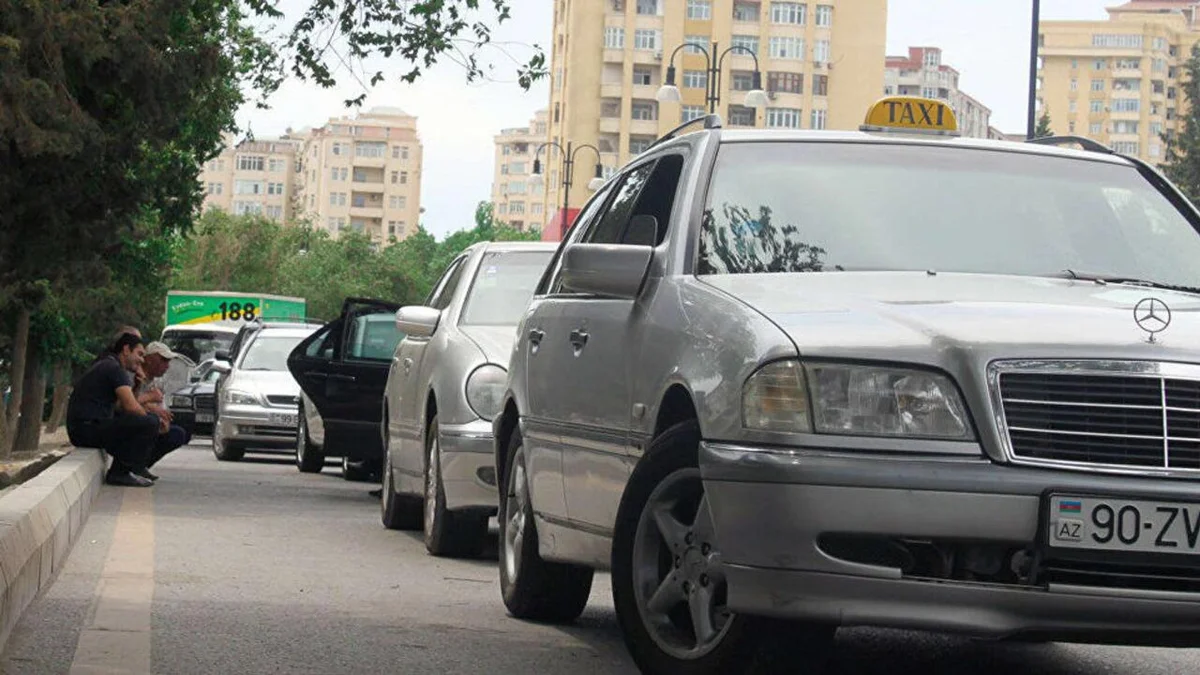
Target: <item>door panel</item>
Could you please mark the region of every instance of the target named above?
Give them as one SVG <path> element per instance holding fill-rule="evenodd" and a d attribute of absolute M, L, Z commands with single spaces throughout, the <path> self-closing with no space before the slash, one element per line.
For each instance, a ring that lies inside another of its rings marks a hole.
<path fill-rule="evenodd" d="M 524 419 L 523 440 L 525 444 L 529 485 L 533 507 L 536 512 L 561 520 L 567 518 L 567 506 L 564 491 L 561 440 L 551 401 L 561 387 L 562 376 L 555 377 L 554 365 L 550 339 L 560 321 L 560 304 L 552 299 L 543 299 L 533 308 L 524 325 L 527 335 L 521 343 L 527 351 L 525 357 L 527 410 Z"/>
<path fill-rule="evenodd" d="M 381 441 L 382 403 L 390 365 L 397 345 L 404 336 L 396 328 L 394 314 L 398 305 L 370 305 L 357 307 L 346 317 L 344 342 L 340 351 L 341 357 L 335 364 L 326 381 L 327 397 L 337 421 L 339 434 L 345 437 L 347 454 L 352 459 L 376 459 L 381 457 L 382 449 Z"/>
<path fill-rule="evenodd" d="M 333 364 L 343 321 L 339 319 L 319 329 L 299 343 L 289 356 L 288 361 L 289 370 L 307 398 L 316 406 L 317 411 L 326 422 L 330 421 L 329 412 L 333 406 L 328 400 L 326 383 Z"/>

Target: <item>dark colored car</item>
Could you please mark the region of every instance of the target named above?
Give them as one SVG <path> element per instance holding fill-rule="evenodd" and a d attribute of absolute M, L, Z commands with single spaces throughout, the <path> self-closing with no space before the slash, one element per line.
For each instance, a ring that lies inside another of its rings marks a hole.
<path fill-rule="evenodd" d="M 188 430 L 193 435 L 211 435 L 215 418 L 215 383 L 222 373 L 210 369 L 202 375 L 198 381 L 190 383 L 169 396 L 168 405 L 176 423 Z"/>
<path fill-rule="evenodd" d="M 288 368 L 302 390 L 296 448 L 296 463 L 300 471 L 314 473 L 322 471 L 327 456 L 342 457 L 343 476 L 349 480 L 366 480 L 381 474 L 383 457 L 381 423 L 384 391 L 395 350 L 404 335 L 397 328 L 395 317 L 400 305 L 380 300 L 347 298 L 338 318 L 318 330 L 299 344 L 288 357 Z"/>

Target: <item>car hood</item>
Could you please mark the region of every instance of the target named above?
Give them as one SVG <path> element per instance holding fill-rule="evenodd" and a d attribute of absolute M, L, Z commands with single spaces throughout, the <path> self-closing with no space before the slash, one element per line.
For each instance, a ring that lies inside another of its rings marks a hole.
<path fill-rule="evenodd" d="M 265 395 L 279 395 L 300 396 L 300 387 L 290 373 L 286 371 L 238 371 L 225 387 L 227 389 L 237 389 Z"/>
<path fill-rule="evenodd" d="M 463 326 L 459 329 L 479 346 L 488 362 L 495 363 L 507 368 L 516 334 L 516 324 L 506 326 Z"/>
<path fill-rule="evenodd" d="M 942 364 L 951 353 L 1018 358 L 1112 358 L 1197 360 L 1200 354 L 1200 295 L 1142 287 L 1048 278 L 966 274 L 884 273 L 718 275 L 701 277 L 702 281 L 724 291 L 764 314 L 787 334 L 804 357 L 907 358 Z M 1145 298 L 1158 298 L 1170 308 L 1170 325 L 1149 345 L 1147 332 L 1135 322 L 1134 307 Z"/>

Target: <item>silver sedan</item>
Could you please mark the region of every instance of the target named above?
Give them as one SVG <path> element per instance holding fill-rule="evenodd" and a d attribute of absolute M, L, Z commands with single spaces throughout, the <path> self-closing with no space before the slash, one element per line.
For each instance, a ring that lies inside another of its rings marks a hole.
<path fill-rule="evenodd" d="M 475 555 L 481 550 L 486 536 L 488 518 L 498 510 L 491 421 L 499 411 L 516 327 L 556 245 L 539 243 L 476 243 L 449 264 L 425 305 L 401 307 L 396 316 L 398 329 L 407 335 L 398 346 L 390 369 L 384 397 L 385 458 L 382 512 L 383 525 L 395 529 L 423 528 L 427 550 L 436 555 Z"/>

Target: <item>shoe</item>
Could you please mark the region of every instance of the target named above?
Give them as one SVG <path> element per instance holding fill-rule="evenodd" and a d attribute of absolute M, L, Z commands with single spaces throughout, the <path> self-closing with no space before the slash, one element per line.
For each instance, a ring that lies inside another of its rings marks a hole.
<path fill-rule="evenodd" d="M 132 487 L 148 487 L 153 486 L 153 482 L 147 479 L 128 472 L 112 473 L 111 472 L 106 475 L 106 483 L 110 485 Z"/>
<path fill-rule="evenodd" d="M 151 481 L 156 481 L 158 478 L 158 476 L 152 473 L 146 468 L 140 468 L 138 469 L 131 469 L 130 472 L 135 475 L 147 479 Z"/>

